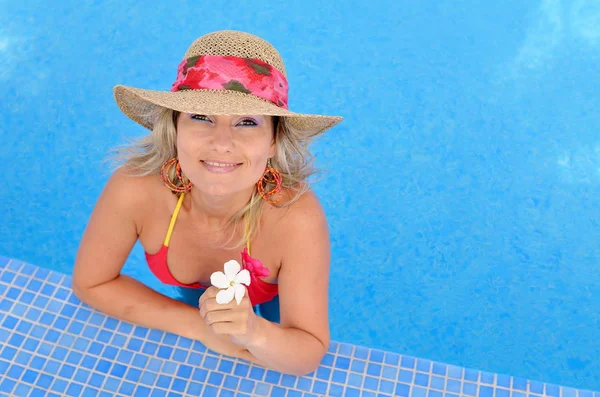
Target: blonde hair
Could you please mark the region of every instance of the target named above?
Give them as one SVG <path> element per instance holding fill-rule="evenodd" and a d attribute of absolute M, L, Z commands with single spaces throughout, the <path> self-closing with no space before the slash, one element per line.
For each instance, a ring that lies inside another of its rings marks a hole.
<path fill-rule="evenodd" d="M 158 107 L 156 114 L 152 115 L 154 120 L 152 132 L 137 140 L 132 140 L 127 144 L 114 148 L 111 160 L 131 175 L 138 176 L 159 175 L 163 164 L 168 160 L 177 157 L 176 136 L 176 122 L 180 113 L 171 109 Z M 281 173 L 282 181 L 282 188 L 287 197 L 277 207 L 287 207 L 299 199 L 309 188 L 307 178 L 317 172 L 312 166 L 313 157 L 308 148 L 311 138 L 290 126 L 285 117 L 274 116 L 274 135 L 276 151 L 271 161 L 272 166 Z M 234 242 L 231 248 L 241 247 L 258 232 L 264 200 L 259 194 L 255 185 L 251 198 L 244 207 L 235 213 L 223 228 L 226 230 L 233 226 L 231 236 L 220 247 L 225 248 L 234 238 L 239 226 L 244 225 L 243 237 Z M 174 166 L 170 169 L 169 179 L 179 186 L 183 185 L 175 175 Z M 267 185 L 266 189 L 271 189 L 274 185 Z M 293 193 L 288 200 L 287 192 Z"/>

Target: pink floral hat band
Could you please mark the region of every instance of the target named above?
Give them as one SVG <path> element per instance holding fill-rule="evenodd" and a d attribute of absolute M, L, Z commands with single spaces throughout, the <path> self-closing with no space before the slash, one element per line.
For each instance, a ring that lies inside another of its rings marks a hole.
<path fill-rule="evenodd" d="M 288 109 L 288 83 L 286 78 L 280 71 L 268 64 L 258 59 L 243 58 L 232 56 L 217 56 L 208 55 L 204 56 L 196 56 L 185 60 L 180 63 L 176 81 L 172 84 L 171 92 L 186 90 L 202 89 L 223 90 L 231 90 L 253 95 L 266 100 L 281 108 Z"/>

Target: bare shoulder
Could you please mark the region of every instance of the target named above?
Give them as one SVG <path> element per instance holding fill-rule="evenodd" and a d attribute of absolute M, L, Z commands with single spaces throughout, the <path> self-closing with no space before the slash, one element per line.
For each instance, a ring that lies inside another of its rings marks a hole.
<path fill-rule="evenodd" d="M 281 234 L 287 239 L 299 233 L 303 234 L 320 230 L 327 229 L 327 222 L 326 215 L 319 199 L 313 190 L 309 188 L 306 192 L 301 195 L 298 199 L 285 207 L 277 209 L 276 214 L 274 218 Z M 289 200 L 291 197 L 291 193 L 287 192 L 284 198 Z"/>

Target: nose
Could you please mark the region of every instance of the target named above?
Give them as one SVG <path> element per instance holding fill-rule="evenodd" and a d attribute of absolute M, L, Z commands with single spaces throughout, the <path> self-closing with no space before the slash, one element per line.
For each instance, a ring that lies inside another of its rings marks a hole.
<path fill-rule="evenodd" d="M 212 142 L 213 144 L 213 148 L 219 153 L 230 153 L 233 149 L 234 145 L 233 138 L 233 132 L 231 126 L 227 123 L 219 123 L 214 130 L 213 138 Z"/>

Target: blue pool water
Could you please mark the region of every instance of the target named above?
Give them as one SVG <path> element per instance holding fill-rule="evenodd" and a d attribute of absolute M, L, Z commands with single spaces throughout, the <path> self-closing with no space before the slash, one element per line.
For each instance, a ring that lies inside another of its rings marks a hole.
<path fill-rule="evenodd" d="M 108 149 L 144 132 L 120 113 L 110 91 L 116 83 L 167 90 L 188 44 L 201 34 L 220 29 L 238 29 L 258 34 L 274 44 L 283 55 L 291 84 L 290 103 L 292 110 L 345 116 L 345 121 L 313 145 L 317 165 L 328 171 L 315 187 L 329 217 L 333 247 L 330 302 L 332 339 L 451 364 L 600 391 L 600 347 L 596 341 L 600 321 L 599 212 L 600 175 L 599 94 L 600 2 L 596 0 L 509 1 L 484 5 L 474 0 L 450 2 L 427 0 L 416 3 L 407 1 L 263 3 L 241 3 L 236 6 L 182 1 L 177 8 L 162 1 L 139 7 L 136 2 L 58 2 L 50 7 L 41 1 L 0 4 L 0 161 L 3 165 L 0 189 L 0 254 L 70 274 L 81 233 L 110 170 L 101 164 Z M 125 271 L 164 293 L 173 293 L 150 276 L 138 245 L 129 258 Z"/>

